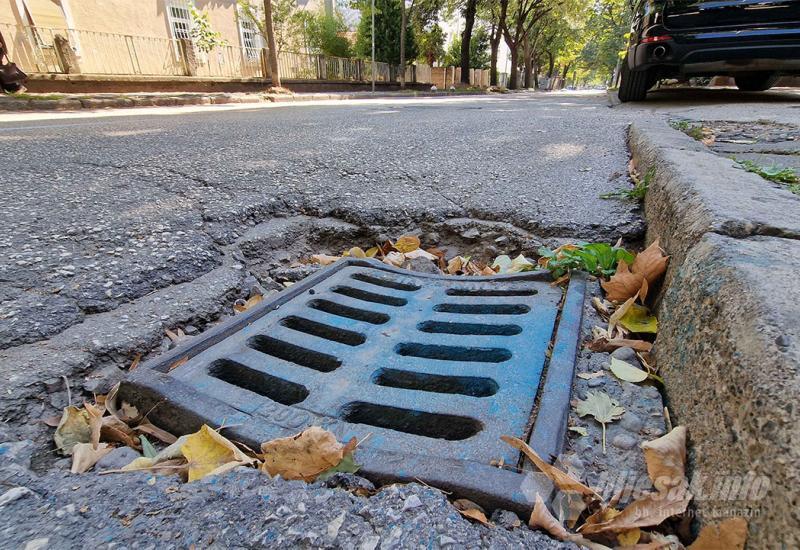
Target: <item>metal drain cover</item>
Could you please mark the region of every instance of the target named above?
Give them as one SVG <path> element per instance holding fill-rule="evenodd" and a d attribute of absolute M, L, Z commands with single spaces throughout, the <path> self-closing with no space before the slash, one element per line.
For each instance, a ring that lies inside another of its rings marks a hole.
<path fill-rule="evenodd" d="M 535 273 L 488 277 L 456 277 L 434 276 L 393 268 L 373 260 L 342 260 L 256 307 L 132 373 L 120 395 L 149 411 L 151 420 L 180 434 L 196 430 L 202 422 L 231 426 L 225 434 L 254 447 L 269 439 L 290 435 L 307 426 L 318 425 L 334 432 L 340 440 L 370 436 L 356 454 L 364 475 L 380 482 L 420 480 L 486 504 L 523 511 L 531 506 L 531 487 L 524 491 L 522 474 L 490 465 L 499 463 L 517 467 L 519 453 L 499 440 L 501 435 L 530 436 L 531 445 L 544 456 L 559 454 L 564 434 L 586 282 L 577 277 L 571 282 L 565 300 L 560 288 L 552 287 L 547 276 Z M 186 356 L 190 360 L 168 372 L 170 366 Z"/>

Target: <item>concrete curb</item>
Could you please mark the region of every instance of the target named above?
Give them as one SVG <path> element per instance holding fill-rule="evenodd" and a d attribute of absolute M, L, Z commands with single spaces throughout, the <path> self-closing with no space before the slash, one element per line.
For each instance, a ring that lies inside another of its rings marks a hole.
<path fill-rule="evenodd" d="M 688 426 L 691 441 L 690 460 L 694 481 L 703 480 L 693 490 L 701 524 L 723 520 L 721 514 L 756 508 L 759 515 L 750 516 L 749 548 L 796 547 L 800 545 L 797 486 L 800 477 L 800 409 L 796 406 L 800 385 L 800 285 L 796 284 L 800 263 L 800 197 L 736 167 L 734 162 L 709 152 L 702 144 L 660 121 L 632 124 L 629 135 L 632 154 L 642 172 L 653 170 L 644 209 L 648 224 L 647 242 L 658 238 L 672 258 L 659 304 L 661 327 L 655 347 L 658 364 L 665 379 L 667 401 L 675 423 Z M 754 479 L 768 480 L 769 492 L 761 498 L 753 495 Z"/>
<path fill-rule="evenodd" d="M 474 92 L 432 92 L 392 93 L 378 92 L 374 95 L 369 92 L 351 93 L 270 94 L 195 94 L 133 95 L 103 96 L 89 97 L 80 95 L 73 97 L 67 96 L 57 99 L 39 99 L 35 97 L 20 99 L 10 96 L 0 96 L 0 112 L 59 111 L 72 111 L 84 109 L 128 108 L 139 107 L 203 105 L 262 103 L 282 103 L 335 100 L 404 98 L 428 97 L 432 98 L 489 95 L 485 90 Z"/>

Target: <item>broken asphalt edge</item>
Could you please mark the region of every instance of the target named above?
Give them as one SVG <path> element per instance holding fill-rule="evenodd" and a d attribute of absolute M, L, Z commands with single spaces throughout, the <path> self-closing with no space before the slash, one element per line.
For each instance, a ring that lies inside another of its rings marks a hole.
<path fill-rule="evenodd" d="M 392 92 L 379 92 L 374 94 L 367 92 L 349 93 L 245 94 L 218 93 L 214 94 L 171 94 L 154 95 L 118 94 L 119 97 L 65 97 L 57 99 L 17 98 L 10 96 L 0 96 L 0 113 L 11 112 L 66 111 L 147 107 L 236 104 L 286 103 L 314 101 L 369 99 L 435 98 L 480 95 L 488 95 L 488 91 L 474 91 L 453 93 L 447 92 L 421 92 L 417 91 L 413 93 Z"/>
<path fill-rule="evenodd" d="M 645 205 L 648 244 L 658 238 L 672 260 L 657 302 L 661 325 L 655 348 L 657 362 L 664 377 L 667 402 L 675 424 L 687 425 L 691 441 L 690 462 L 694 482 L 695 504 L 701 524 L 719 521 L 721 513 L 743 513 L 751 506 L 759 515 L 749 515 L 750 548 L 797 547 L 800 543 L 797 484 L 800 479 L 800 411 L 796 405 L 800 387 L 800 287 L 797 276 L 800 271 L 800 197 L 736 166 L 734 161 L 711 153 L 705 146 L 660 120 L 633 123 L 629 132 L 629 146 L 638 171 L 643 175 L 652 170 Z M 743 495 L 738 481 L 760 476 L 769 480 L 769 492 L 760 500 Z M 714 485 L 727 483 L 730 491 L 709 495 Z"/>

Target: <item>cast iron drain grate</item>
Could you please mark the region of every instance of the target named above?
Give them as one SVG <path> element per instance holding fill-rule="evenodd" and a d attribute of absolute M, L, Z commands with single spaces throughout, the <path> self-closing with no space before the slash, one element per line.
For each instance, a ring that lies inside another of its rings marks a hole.
<path fill-rule="evenodd" d="M 125 398 L 152 412 L 151 419 L 181 434 L 196 430 L 200 422 L 231 426 L 225 434 L 252 446 L 276 437 L 290 435 L 307 426 L 319 425 L 334 432 L 340 440 L 370 436 L 357 453 L 364 474 L 378 481 L 418 479 L 491 505 L 520 510 L 528 508 L 533 495 L 523 490 L 522 475 L 490 464 L 518 465 L 519 453 L 499 440 L 501 435 L 527 436 L 535 403 L 537 411 L 529 441 L 544 456 L 559 454 L 565 429 L 586 282 L 577 277 L 571 282 L 562 308 L 562 289 L 550 285 L 549 277 L 537 273 L 475 278 L 426 275 L 393 268 L 373 260 L 350 260 L 335 264 L 135 372 L 121 390 Z M 169 366 L 186 356 L 189 360 L 169 372 Z"/>

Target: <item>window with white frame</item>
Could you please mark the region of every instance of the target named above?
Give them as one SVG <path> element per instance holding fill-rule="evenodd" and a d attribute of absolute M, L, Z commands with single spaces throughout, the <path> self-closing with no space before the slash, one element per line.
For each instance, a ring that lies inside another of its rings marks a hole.
<path fill-rule="evenodd" d="M 166 3 L 166 8 L 170 29 L 173 39 L 191 39 L 192 20 L 190 10 L 187 2 L 182 2 L 171 0 Z"/>
<path fill-rule="evenodd" d="M 246 56 L 250 59 L 254 59 L 258 58 L 260 49 L 263 47 L 262 38 L 258 27 L 255 21 L 243 10 L 239 7 L 238 14 L 239 27 L 241 44 L 245 51 Z"/>

